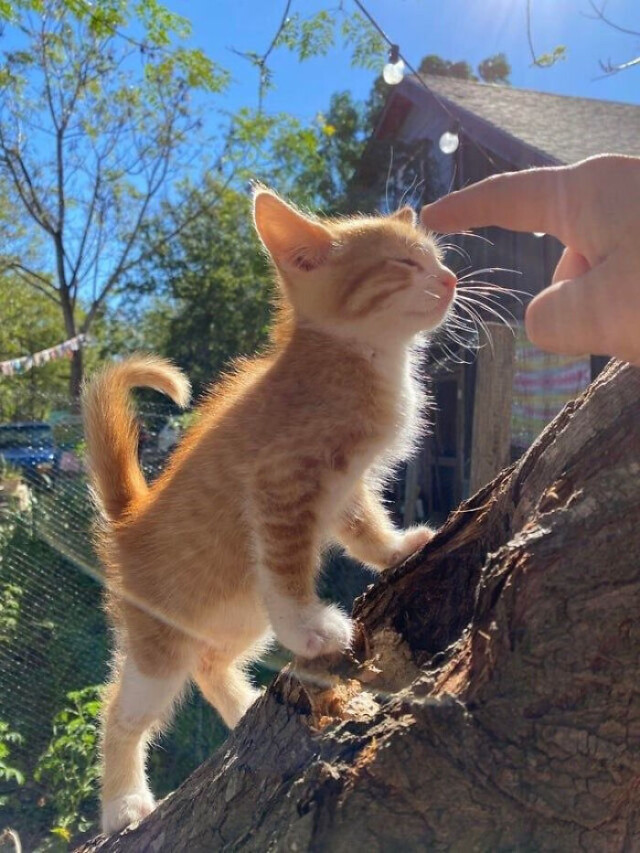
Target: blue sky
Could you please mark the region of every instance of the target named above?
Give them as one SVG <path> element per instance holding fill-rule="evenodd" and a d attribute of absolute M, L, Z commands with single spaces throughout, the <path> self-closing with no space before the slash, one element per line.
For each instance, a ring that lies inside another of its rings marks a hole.
<path fill-rule="evenodd" d="M 539 54 L 563 43 L 568 49 L 567 59 L 550 69 L 533 68 L 527 42 L 525 0 L 367 0 L 364 4 L 414 65 L 426 54 L 435 53 L 452 60 L 464 59 L 475 65 L 488 55 L 503 51 L 512 64 L 512 85 L 555 93 L 630 102 L 640 104 L 640 66 L 606 79 L 597 79 L 601 74 L 597 60 L 624 62 L 640 54 L 640 37 L 623 35 L 588 17 L 590 0 L 531 0 L 534 45 Z M 255 103 L 257 89 L 255 72 L 247 63 L 233 54 L 231 48 L 264 52 L 282 16 L 283 0 L 164 0 L 170 8 L 190 18 L 194 29 L 193 43 L 205 49 L 208 54 L 232 71 L 234 82 L 225 100 L 228 108 Z M 365 97 L 374 78 L 372 72 L 350 68 L 349 57 L 339 48 L 328 56 L 300 63 L 284 50 L 273 54 L 272 63 L 277 89 L 268 96 L 267 106 L 271 111 L 286 110 L 306 120 L 325 108 L 333 91 L 348 89 L 357 97 Z M 640 0 L 608 0 L 606 13 L 620 25 L 640 31 Z M 307 15 L 320 8 L 339 5 L 337 0 L 323 3 L 316 0 L 293 0 L 292 10 Z M 343 0 L 344 9 L 355 8 L 351 0 Z"/>

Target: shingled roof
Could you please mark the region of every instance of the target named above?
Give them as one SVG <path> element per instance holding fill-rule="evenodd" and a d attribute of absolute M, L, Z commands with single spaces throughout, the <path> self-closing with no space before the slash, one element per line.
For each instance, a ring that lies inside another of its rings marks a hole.
<path fill-rule="evenodd" d="M 434 95 L 454 112 L 480 119 L 486 130 L 492 128 L 515 139 L 540 153 L 546 159 L 560 163 L 569 163 L 598 153 L 611 152 L 640 156 L 640 105 L 549 94 L 536 91 L 429 75 L 422 78 Z M 408 77 L 398 89 L 415 102 L 420 100 L 419 94 L 427 95 L 417 78 Z"/>

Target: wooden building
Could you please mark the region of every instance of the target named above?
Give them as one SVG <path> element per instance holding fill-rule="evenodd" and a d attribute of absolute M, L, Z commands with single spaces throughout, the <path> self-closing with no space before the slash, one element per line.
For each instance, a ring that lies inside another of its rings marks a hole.
<path fill-rule="evenodd" d="M 418 205 L 496 173 L 573 162 L 599 153 L 614 152 L 640 156 L 640 106 L 569 97 L 450 78 L 429 76 L 407 78 L 390 92 L 376 130 L 365 151 L 354 182 L 356 197 L 358 185 L 376 193 L 390 209 L 401 203 L 403 194 Z M 445 338 L 435 347 L 428 371 L 437 405 L 432 431 L 415 465 L 410 466 L 398 496 L 406 522 L 428 518 L 440 518 L 519 455 L 566 401 L 581 391 L 607 360 L 600 358 L 573 360 L 538 352 L 526 340 L 522 327 L 525 304 L 500 300 L 513 313 L 512 328 L 492 326 L 492 346 L 483 346 L 469 363 L 456 363 L 449 350 L 457 347 Z M 448 263 L 459 272 L 499 267 L 519 271 L 519 275 L 498 272 L 482 273 L 477 277 L 536 295 L 549 282 L 562 249 L 558 241 L 546 235 L 520 234 L 499 229 L 477 230 L 480 239 L 456 235 L 447 240 L 463 252 L 448 255 Z M 459 136 L 459 146 L 453 154 L 442 153 L 439 142 L 445 132 Z M 390 167 L 384 184 L 380 185 L 382 151 Z"/>

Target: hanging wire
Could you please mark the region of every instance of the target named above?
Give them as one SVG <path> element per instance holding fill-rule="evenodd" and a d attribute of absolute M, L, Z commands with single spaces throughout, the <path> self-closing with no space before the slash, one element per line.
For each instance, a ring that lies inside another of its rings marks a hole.
<path fill-rule="evenodd" d="M 390 50 L 397 52 L 397 56 L 401 59 L 422 88 L 437 102 L 453 123 L 457 124 L 458 128 L 471 143 L 492 166 L 498 169 L 498 165 L 488 152 L 476 142 L 472 135 L 467 134 L 458 116 L 451 111 L 443 100 L 434 90 L 430 88 L 413 65 L 399 49 L 398 44 L 389 37 L 381 26 L 360 0 L 352 0 L 387 44 Z"/>

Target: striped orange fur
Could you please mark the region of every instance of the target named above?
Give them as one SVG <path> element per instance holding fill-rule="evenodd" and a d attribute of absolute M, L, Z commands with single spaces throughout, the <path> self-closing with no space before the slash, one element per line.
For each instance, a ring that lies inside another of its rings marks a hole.
<path fill-rule="evenodd" d="M 184 406 L 188 399 L 188 382 L 174 366 L 159 358 L 138 355 L 105 368 L 84 390 L 84 411 L 91 481 L 103 516 L 98 546 L 109 578 L 109 608 L 117 627 L 118 647 L 104 720 L 103 827 L 108 833 L 138 819 L 154 807 L 144 770 L 146 743 L 150 733 L 167 719 L 184 683 L 191 678 L 232 727 L 258 695 L 245 676 L 245 665 L 259 656 L 273 635 L 296 654 L 309 657 L 342 649 L 351 642 L 352 628 L 347 615 L 317 599 L 316 580 L 323 548 L 336 541 L 369 567 L 382 570 L 407 557 L 433 535 L 427 527 L 396 530 L 380 500 L 381 487 L 395 465 L 411 452 L 422 429 L 423 394 L 415 376 L 416 355 L 423 336 L 444 319 L 454 295 L 455 276 L 443 266 L 436 247 L 407 208 L 391 216 L 319 221 L 298 211 L 267 190 L 259 189 L 254 198 L 255 226 L 272 260 L 281 300 L 268 353 L 240 361 L 200 405 L 198 422 L 176 451 L 161 478 L 147 487 L 137 464 L 135 416 L 128 396 L 132 386 L 156 387 Z"/>

